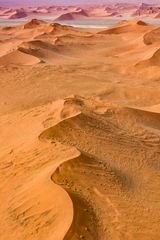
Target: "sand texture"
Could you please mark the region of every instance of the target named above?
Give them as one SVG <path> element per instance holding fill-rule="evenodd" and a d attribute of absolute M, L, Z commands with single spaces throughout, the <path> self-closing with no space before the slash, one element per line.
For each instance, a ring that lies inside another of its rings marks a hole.
<path fill-rule="evenodd" d="M 151 25 L 139 20 L 123 21 L 110 28 L 102 29 L 84 29 L 33 19 L 15 26 L 0 28 L 0 149 L 0 240 L 76 240 L 80 239 L 91 240 L 156 240 L 160 239 L 160 142 L 160 32 L 158 26 Z"/>

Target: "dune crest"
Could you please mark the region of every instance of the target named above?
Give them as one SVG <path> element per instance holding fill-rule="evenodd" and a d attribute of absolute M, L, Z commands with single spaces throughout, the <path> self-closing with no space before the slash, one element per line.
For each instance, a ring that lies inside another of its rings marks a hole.
<path fill-rule="evenodd" d="M 88 14 L 82 9 L 77 9 L 76 11 L 72 12 L 70 12 L 63 14 L 54 20 L 57 21 L 72 20 L 80 19 L 86 17 L 88 17 Z"/>
<path fill-rule="evenodd" d="M 43 24 L 45 24 L 45 22 L 41 20 L 36 19 L 32 19 L 23 24 L 24 28 L 24 29 L 28 29 L 37 27 Z"/>
<path fill-rule="evenodd" d="M 99 32 L 99 34 L 120 34 L 130 32 L 134 32 L 132 31 L 139 32 L 137 31 L 143 32 L 144 30 L 144 32 L 148 30 L 149 28 L 150 30 L 150 26 L 146 23 L 140 20 L 137 20 L 133 21 L 123 21 L 118 24 L 117 25 L 112 27 L 109 29 L 102 31 Z"/>
<path fill-rule="evenodd" d="M 146 60 L 142 61 L 141 61 L 135 65 L 138 66 L 139 68 L 143 67 L 141 68 L 145 67 L 143 68 L 147 67 L 154 66 L 160 66 L 160 49 L 159 49 L 156 51 L 155 52 L 152 57 Z"/>
<path fill-rule="evenodd" d="M 39 58 L 32 56 L 20 50 L 16 50 L 12 52 L 7 54 L 4 56 L 0 57 L 0 65 L 16 64 L 25 65 L 31 65 L 36 64 L 41 62 Z"/>
<path fill-rule="evenodd" d="M 6 179 L 5 184 L 0 186 L 8 190 L 8 195 L 1 194 L 1 200 L 6 199 L 0 207 L 2 221 L 6 229 L 1 233 L 4 238 L 11 239 L 15 237 L 19 239 L 26 238 L 32 240 L 46 237 L 50 239 L 104 239 L 110 236 L 114 239 L 124 238 L 155 239 L 160 236 L 157 224 L 159 217 L 158 209 L 159 189 L 159 177 L 158 170 L 160 138 L 160 114 L 146 110 L 132 108 L 110 103 L 105 103 L 97 99 L 71 96 L 63 100 L 47 105 L 6 116 L 2 116 L 0 129 L 5 128 L 6 120 L 12 118 L 12 122 L 8 130 L 15 129 L 8 143 L 2 143 L 3 160 L 0 167 L 3 172 L 1 177 L 1 184 L 8 173 L 12 180 L 12 184 Z M 32 128 L 27 128 L 29 118 L 32 122 Z M 3 136 L 8 137 L 9 131 L 3 131 Z M 14 142 L 12 151 L 9 147 Z M 8 226 L 3 219 L 7 219 Z M 136 228 L 138 223 L 140 228 Z M 15 231 L 10 231 L 14 227 Z"/>
<path fill-rule="evenodd" d="M 159 43 L 160 41 L 160 28 L 157 28 L 149 32 L 144 35 L 144 43 L 148 45 L 156 43 Z"/>
<path fill-rule="evenodd" d="M 146 172 L 150 171 L 147 158 L 140 171 L 139 165 L 137 161 L 141 161 L 138 154 L 138 159 L 134 158 L 134 154 L 131 149 L 137 148 L 137 154 L 139 150 L 155 147 L 158 147 L 160 143 L 159 131 L 160 127 L 159 121 L 160 115 L 137 109 L 126 108 L 119 106 L 107 104 L 103 106 L 106 110 L 102 113 L 98 113 L 97 110 L 102 107 L 100 102 L 93 105 L 93 101 L 78 97 L 74 97 L 67 100 L 65 108 L 72 106 L 78 107 L 82 112 L 64 120 L 57 125 L 46 130 L 40 135 L 40 139 L 55 142 L 57 141 L 63 144 L 76 147 L 81 154 L 78 158 L 72 159 L 60 165 L 52 176 L 52 180 L 64 188 L 70 196 L 74 205 L 74 216 L 72 225 L 64 239 L 79 238 L 96 239 L 103 239 L 111 236 L 116 239 L 122 236 L 126 239 L 128 238 L 141 237 L 137 232 L 127 231 L 127 223 L 131 221 L 133 226 L 139 221 L 136 214 L 132 215 L 130 220 L 126 222 L 127 213 L 120 207 L 124 200 L 131 201 L 126 211 L 130 211 L 130 206 L 133 209 L 132 201 L 136 202 L 143 205 L 144 201 L 143 194 L 147 194 L 142 190 L 142 186 L 145 186 L 146 192 L 149 185 L 143 178 L 139 178 L 139 171 Z M 125 146 L 125 152 L 119 154 L 119 158 L 116 160 L 113 154 L 115 148 L 120 151 L 122 141 Z M 151 219 L 146 220 L 146 213 L 141 214 L 141 220 L 147 224 L 154 226 Z M 134 173 L 130 168 L 130 162 L 125 163 L 124 156 L 132 152 L 128 160 L 132 162 L 132 168 L 134 165 Z M 143 239 L 148 239 L 147 233 L 143 233 Z M 108 210 L 112 217 L 111 222 L 108 214 Z M 112 225 L 115 220 L 115 224 L 114 231 Z M 116 206 L 116 200 L 118 197 L 118 206 Z M 132 199 L 128 200 L 130 195 L 132 195 Z M 94 151 L 99 145 L 99 150 Z M 84 178 L 80 177 L 83 172 Z M 140 194 L 138 198 L 136 191 Z M 125 125 L 127 121 L 130 125 Z M 154 237 L 151 232 L 150 237 Z M 156 131 L 152 130 L 155 126 Z M 116 122 L 116 114 L 118 118 Z"/>

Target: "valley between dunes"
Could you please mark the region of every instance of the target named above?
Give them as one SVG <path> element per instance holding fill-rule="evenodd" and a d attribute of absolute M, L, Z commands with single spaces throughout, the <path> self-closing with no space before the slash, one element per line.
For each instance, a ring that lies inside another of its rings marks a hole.
<path fill-rule="evenodd" d="M 132 21 L 123 21 L 108 29 L 82 29 L 34 19 L 12 27 L 0 27 L 0 144 L 1 148 L 0 155 L 0 240 L 76 240 L 80 239 L 93 240 L 155 240 L 160 239 L 159 227 L 160 223 L 160 126 L 160 27 L 151 25 L 136 19 Z"/>

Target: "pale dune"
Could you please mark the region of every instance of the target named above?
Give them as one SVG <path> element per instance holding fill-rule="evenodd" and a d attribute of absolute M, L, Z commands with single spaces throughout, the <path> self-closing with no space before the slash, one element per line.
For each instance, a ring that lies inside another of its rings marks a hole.
<path fill-rule="evenodd" d="M 105 240 L 109 239 L 118 240 L 160 240 L 159 224 L 160 214 L 160 150 L 160 65 L 159 32 L 157 27 L 138 20 L 123 21 L 108 29 L 83 29 L 32 19 L 13 27 L 0 27 L 0 48 L 1 52 L 0 61 L 0 147 L 0 197 L 1 201 L 0 210 L 0 240 L 76 240 L 80 239 L 93 240 Z M 43 12 L 45 9 L 36 9 Z"/>
<path fill-rule="evenodd" d="M 158 49 L 153 55 L 152 57 L 143 61 L 140 61 L 139 64 L 138 62 L 136 66 L 141 67 L 157 66 L 160 66 L 160 49 Z"/>
<path fill-rule="evenodd" d="M 11 14 L 8 18 L 11 19 L 18 19 L 27 17 L 27 13 L 23 10 L 17 10 Z"/>
<path fill-rule="evenodd" d="M 141 33 L 149 30 L 151 26 L 150 26 L 144 22 L 140 20 L 136 21 L 137 20 L 133 21 L 123 21 L 119 24 L 117 26 L 113 26 L 112 28 L 99 32 L 101 34 L 120 34 L 130 32 L 141 32 Z"/>
<path fill-rule="evenodd" d="M 57 18 L 54 20 L 57 21 L 72 20 L 80 19 L 86 17 L 88 17 L 88 15 L 83 9 L 79 9 L 73 12 L 71 12 L 65 13 L 61 15 Z"/>
<path fill-rule="evenodd" d="M 25 53 L 19 50 L 15 50 L 17 51 L 14 51 L 5 55 L 5 56 L 0 57 L 0 65 L 17 64 L 27 65 L 31 65 L 35 64 L 40 63 L 40 60 L 39 59 L 35 57 Z"/>

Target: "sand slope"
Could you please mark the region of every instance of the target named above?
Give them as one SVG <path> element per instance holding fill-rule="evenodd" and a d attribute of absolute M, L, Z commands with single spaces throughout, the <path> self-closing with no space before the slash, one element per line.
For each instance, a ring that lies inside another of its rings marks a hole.
<path fill-rule="evenodd" d="M 149 32 L 144 35 L 144 43 L 148 45 L 151 44 L 155 43 L 159 43 L 160 41 L 160 28 L 157 28 Z"/>
<path fill-rule="evenodd" d="M 0 57 L 0 65 L 17 64 L 27 65 L 31 65 L 35 64 L 40 63 L 40 60 L 39 59 L 35 57 L 24 53 L 24 52 L 17 50 L 12 52 L 8 54 L 7 54 L 4 56 Z"/>
<path fill-rule="evenodd" d="M 140 62 L 135 66 L 141 67 L 145 67 L 156 66 L 160 66 L 160 49 L 158 49 L 153 55 L 152 57 L 146 60 Z"/>
<path fill-rule="evenodd" d="M 65 13 L 60 16 L 59 17 L 55 19 L 55 21 L 59 21 L 72 20 L 80 19 L 86 17 L 88 17 L 88 14 L 82 9 L 78 9 L 77 11 Z"/>
<path fill-rule="evenodd" d="M 159 227 L 160 211 L 160 177 L 159 173 L 160 147 L 160 90 L 159 83 L 160 79 L 159 56 L 159 35 L 151 32 L 158 28 L 137 20 L 120 22 L 111 28 L 100 32 L 96 29 L 83 29 L 34 19 L 12 27 L 0 27 L 0 48 L 1 52 L 0 61 L 0 155 L 0 240 L 60 240 L 64 239 L 71 240 L 85 239 L 90 240 L 155 240 L 160 239 Z M 153 43 L 149 44 L 144 41 L 148 33 Z M 97 11 L 110 11 L 102 8 Z M 42 7 L 36 11 L 45 11 Z M 124 9 L 128 6 L 121 4 Z M 97 14 L 91 9 L 92 14 Z"/>
<path fill-rule="evenodd" d="M 159 238 L 159 229 L 157 225 L 159 214 L 159 178 L 158 170 L 159 166 L 160 122 L 160 115 L 149 111 L 131 108 L 80 97 L 74 96 L 58 102 L 19 113 L 1 117 L 1 130 L 3 127 L 1 138 L 2 154 L 3 158 L 1 162 L 1 188 L 6 190 L 1 192 L 1 198 L 3 203 L 0 208 L 2 217 L 1 222 L 3 226 L 1 233 L 2 239 L 45 239 L 106 239 L 110 236 L 114 239 L 136 239 L 154 239 Z M 9 131 L 13 128 L 11 139 L 4 143 L 2 139 L 9 137 Z M 12 117 L 12 122 L 8 130 L 4 128 Z M 32 122 L 32 126 L 27 126 L 29 118 Z"/>
<path fill-rule="evenodd" d="M 150 27 L 149 25 L 142 21 L 138 20 L 139 21 L 131 21 L 133 22 L 127 21 L 123 21 L 116 26 L 113 27 L 109 29 L 102 31 L 99 32 L 99 34 L 120 34 L 129 32 L 133 32 L 133 31 L 137 32 L 141 31 L 139 32 L 147 31 Z"/>

